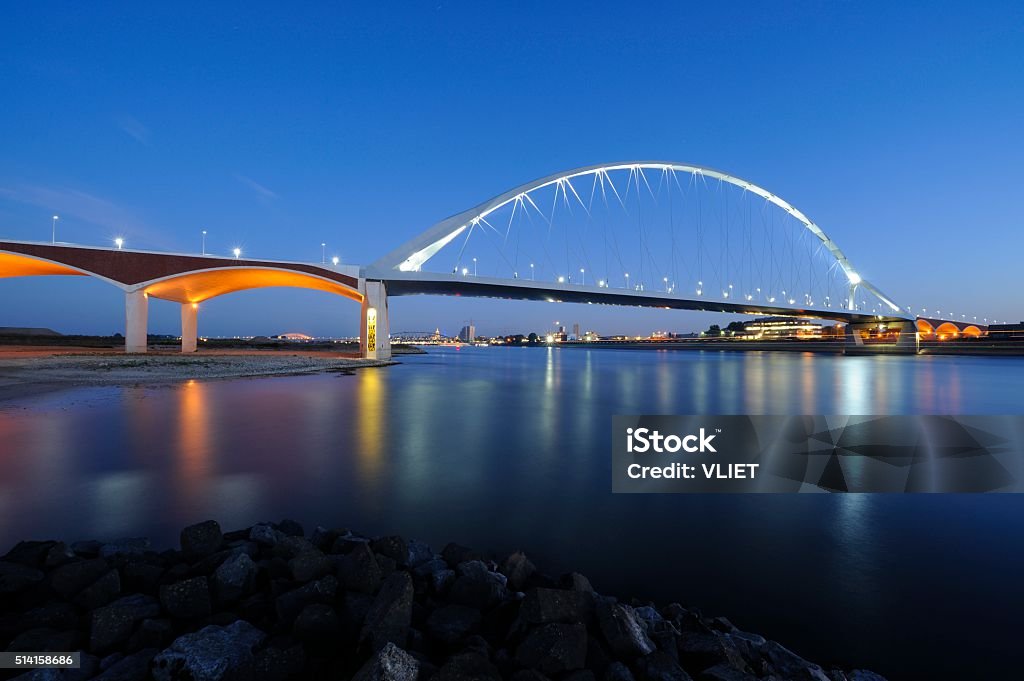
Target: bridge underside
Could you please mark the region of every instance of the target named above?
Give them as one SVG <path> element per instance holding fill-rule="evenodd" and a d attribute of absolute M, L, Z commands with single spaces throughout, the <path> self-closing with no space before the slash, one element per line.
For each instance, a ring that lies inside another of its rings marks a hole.
<path fill-rule="evenodd" d="M 438 275 L 433 277 L 424 271 L 407 275 L 393 272 L 384 277 L 389 297 L 421 294 L 494 298 L 503 299 L 593 304 L 716 312 L 753 315 L 787 316 L 820 319 L 855 324 L 906 321 L 905 317 L 878 315 L 832 308 L 824 309 L 786 307 L 758 304 L 752 301 L 734 303 L 700 298 L 691 299 L 665 293 L 608 288 L 580 285 L 560 285 L 521 279 L 513 280 Z"/>

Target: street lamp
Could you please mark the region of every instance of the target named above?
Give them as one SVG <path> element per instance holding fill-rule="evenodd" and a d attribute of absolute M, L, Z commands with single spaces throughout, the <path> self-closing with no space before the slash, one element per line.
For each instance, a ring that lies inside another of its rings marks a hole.
<path fill-rule="evenodd" d="M 473 256 L 472 260 L 474 265 L 474 277 L 478 276 L 477 275 L 477 258 Z"/>
<path fill-rule="evenodd" d="M 665 291 L 668 292 L 668 277 L 666 276 L 667 277 L 663 277 L 663 282 L 665 286 Z"/>
<path fill-rule="evenodd" d="M 332 259 L 332 264 L 336 267 L 338 266 L 339 262 L 339 258 L 338 256 L 334 256 Z"/>
<path fill-rule="evenodd" d="M 53 215 L 52 220 L 52 238 L 51 242 L 55 244 L 55 231 L 56 223 L 59 219 L 59 215 Z"/>
<path fill-rule="evenodd" d="M 325 253 L 326 243 L 322 241 L 321 245 L 322 249 L 322 264 L 326 264 L 326 257 Z"/>
<path fill-rule="evenodd" d="M 123 246 L 124 241 L 122 237 L 118 237 L 114 240 L 116 246 L 118 250 L 121 250 Z"/>
<path fill-rule="evenodd" d="M 625 287 L 628 291 L 629 287 L 629 276 L 630 276 L 628 272 L 626 272 L 625 274 L 624 272 L 625 282 Z"/>
<path fill-rule="evenodd" d="M 581 278 L 581 285 L 585 285 L 585 270 L 584 268 L 580 268 Z"/>
<path fill-rule="evenodd" d="M 531 280 L 535 280 L 535 274 L 534 267 L 535 267 L 534 263 L 530 263 L 531 275 Z"/>
<path fill-rule="evenodd" d="M 205 255 L 206 253 L 205 242 L 206 242 L 207 230 L 202 230 L 202 255 L 206 256 Z"/>
<path fill-rule="evenodd" d="M 235 259 L 239 259 L 241 254 L 241 249 L 237 247 L 232 250 Z"/>

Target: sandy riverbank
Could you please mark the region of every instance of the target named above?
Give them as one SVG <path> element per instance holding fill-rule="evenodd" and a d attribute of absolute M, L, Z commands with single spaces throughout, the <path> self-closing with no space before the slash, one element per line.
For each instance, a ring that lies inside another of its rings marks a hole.
<path fill-rule="evenodd" d="M 360 359 L 347 354 L 317 351 L 241 350 L 202 351 L 189 355 L 167 352 L 154 352 L 144 355 L 126 355 L 121 351 L 97 349 L 8 346 L 0 348 L 0 401 L 13 399 L 66 387 L 108 385 L 166 384 L 195 379 L 219 379 L 300 374 L 326 372 L 347 372 L 361 368 L 386 366 L 396 362 Z"/>

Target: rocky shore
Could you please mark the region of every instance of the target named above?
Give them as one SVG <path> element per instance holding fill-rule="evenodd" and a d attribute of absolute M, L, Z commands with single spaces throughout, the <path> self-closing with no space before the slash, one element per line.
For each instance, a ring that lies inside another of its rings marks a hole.
<path fill-rule="evenodd" d="M 17 671 L 0 669 L 0 678 L 31 680 L 65 679 L 221 681 L 302 679 L 413 680 L 616 681 L 754 681 L 758 679 L 816 681 L 879 681 L 882 677 L 865 670 L 826 669 L 805 660 L 776 642 L 737 629 L 724 617 L 708 617 L 689 607 L 619 600 L 596 593 L 584 575 L 549 576 L 537 569 L 521 551 L 497 558 L 451 543 L 438 553 L 424 543 L 395 536 L 367 537 L 342 529 L 317 528 L 306 537 L 301 526 L 288 520 L 225 533 L 214 520 L 184 528 L 178 549 L 156 551 L 145 538 L 105 542 L 22 541 L 0 559 L 0 647 L 11 652 L 82 651 L 80 669 Z"/>

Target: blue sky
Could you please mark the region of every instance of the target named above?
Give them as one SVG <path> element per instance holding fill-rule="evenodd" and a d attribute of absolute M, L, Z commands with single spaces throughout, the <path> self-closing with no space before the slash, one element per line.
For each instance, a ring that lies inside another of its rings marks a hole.
<path fill-rule="evenodd" d="M 703 164 L 749 179 L 788 199 L 829 232 L 866 275 L 902 304 L 1014 320 L 1024 317 L 1017 286 L 1024 233 L 1019 188 L 1024 182 L 1024 7 L 1017 3 L 876 3 L 868 2 L 722 3 L 415 3 L 320 4 L 295 9 L 279 3 L 125 5 L 41 2 L 12 4 L 0 24 L 0 238 L 47 240 L 52 213 L 60 213 L 59 240 L 102 245 L 121 233 L 134 248 L 198 251 L 201 229 L 209 230 L 209 249 L 226 254 L 236 244 L 255 257 L 318 261 L 322 240 L 347 263 L 370 262 L 442 218 L 549 172 L 604 161 L 654 158 Z M 392 301 L 392 328 L 451 331 L 473 318 L 482 333 L 549 328 L 554 318 L 605 331 L 695 330 L 713 319 L 702 314 L 419 297 Z M 229 295 L 203 305 L 200 331 L 211 335 L 298 332 L 338 335 L 356 333 L 357 306 L 315 291 L 269 290 Z M 107 284 L 75 278 L 0 280 L 0 326 L 50 326 L 65 332 L 110 333 L 124 325 L 121 294 Z M 151 331 L 175 332 L 178 310 L 158 301 L 151 308 Z"/>

